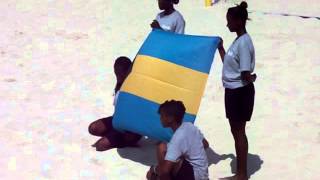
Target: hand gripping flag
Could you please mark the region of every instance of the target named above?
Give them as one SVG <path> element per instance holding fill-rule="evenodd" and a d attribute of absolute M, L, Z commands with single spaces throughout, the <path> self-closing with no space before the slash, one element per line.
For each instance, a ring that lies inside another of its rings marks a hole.
<path fill-rule="evenodd" d="M 120 92 L 117 102 L 113 119 L 113 125 L 117 130 L 134 132 L 155 139 L 168 142 L 171 138 L 173 133 L 171 129 L 162 127 L 159 114 L 157 112 L 160 104 L 171 99 L 182 101 L 187 109 L 183 121 L 194 122 L 196 117 L 214 56 L 216 50 L 220 39 L 216 37 L 196 36 L 176 34 L 159 30 L 153 30 L 146 39 L 135 58 L 132 70 L 122 86 Z"/>

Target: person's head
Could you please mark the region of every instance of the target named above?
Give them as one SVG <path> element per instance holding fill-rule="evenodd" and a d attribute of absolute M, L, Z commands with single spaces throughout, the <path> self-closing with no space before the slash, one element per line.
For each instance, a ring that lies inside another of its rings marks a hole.
<path fill-rule="evenodd" d="M 226 17 L 227 15 L 227 27 L 229 28 L 230 32 L 236 32 L 242 29 L 245 29 L 246 23 L 246 22 L 248 19 L 248 15 L 247 8 L 248 6 L 246 2 L 242 1 L 241 4 L 234 7 L 229 8 Z"/>
<path fill-rule="evenodd" d="M 122 56 L 117 58 L 114 64 L 114 72 L 116 76 L 117 80 L 117 83 L 123 83 L 128 74 L 132 64 L 131 60 L 129 58 Z"/>
<path fill-rule="evenodd" d="M 173 4 L 178 4 L 179 2 L 179 0 L 158 0 L 158 5 L 160 10 L 169 10 L 167 9 L 173 8 Z"/>
<path fill-rule="evenodd" d="M 181 101 L 169 100 L 171 101 L 166 101 L 162 104 L 160 106 L 158 110 L 159 115 L 160 113 L 160 118 L 161 122 L 164 127 L 170 127 L 173 125 L 180 125 L 182 122 L 186 109 L 184 105 Z"/>

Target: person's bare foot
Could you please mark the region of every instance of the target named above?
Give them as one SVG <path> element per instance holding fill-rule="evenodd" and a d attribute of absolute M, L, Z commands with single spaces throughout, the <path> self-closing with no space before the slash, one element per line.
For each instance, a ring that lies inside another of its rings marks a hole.
<path fill-rule="evenodd" d="M 107 139 L 109 138 L 103 137 L 101 138 L 94 144 L 92 146 L 96 148 L 96 151 L 104 151 L 114 148 L 111 144 L 109 140 Z"/>
<path fill-rule="evenodd" d="M 219 180 L 237 180 L 236 177 L 236 175 L 227 177 L 219 178 Z"/>
<path fill-rule="evenodd" d="M 96 147 L 96 145 L 98 141 L 95 142 L 95 143 L 90 146 L 92 147 Z"/>
<path fill-rule="evenodd" d="M 241 175 L 236 175 L 227 177 L 221 178 L 218 179 L 220 180 L 248 180 L 248 177 L 244 175 L 243 176 Z"/>

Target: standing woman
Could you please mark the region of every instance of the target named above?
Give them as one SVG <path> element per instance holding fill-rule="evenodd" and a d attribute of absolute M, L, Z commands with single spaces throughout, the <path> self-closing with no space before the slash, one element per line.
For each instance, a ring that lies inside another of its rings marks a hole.
<path fill-rule="evenodd" d="M 158 0 L 158 4 L 159 8 L 162 12 L 159 13 L 154 21 L 150 24 L 152 28 L 158 29 L 162 29 L 162 30 L 180 34 L 184 34 L 185 28 L 185 21 L 183 17 L 178 11 L 174 9 L 174 4 L 178 4 L 180 0 Z"/>
<path fill-rule="evenodd" d="M 236 175 L 230 178 L 232 179 L 241 180 L 248 180 L 247 169 L 248 143 L 245 129 L 247 121 L 250 121 L 253 110 L 254 104 L 255 89 L 253 83 L 257 77 L 253 73 L 255 65 L 255 52 L 251 37 L 246 30 L 246 21 L 248 20 L 247 3 L 242 1 L 241 4 L 234 7 L 229 8 L 226 16 L 227 20 L 227 26 L 231 32 L 236 32 L 237 37 L 232 44 L 226 53 L 224 49 L 222 38 L 218 48 L 223 64 L 222 81 L 225 88 L 225 103 L 226 117 L 228 118 L 230 125 L 232 134 L 234 139 L 237 158 L 237 168 Z"/>

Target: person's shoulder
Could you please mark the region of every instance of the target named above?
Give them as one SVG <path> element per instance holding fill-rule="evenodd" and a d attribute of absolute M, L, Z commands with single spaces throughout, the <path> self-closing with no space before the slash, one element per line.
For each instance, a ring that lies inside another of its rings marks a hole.
<path fill-rule="evenodd" d="M 183 15 L 177 10 L 176 9 L 173 13 L 173 15 L 180 19 L 184 20 Z"/>
<path fill-rule="evenodd" d="M 180 13 L 181 12 L 175 9 L 173 13 L 174 14 L 178 16 L 182 16 L 182 14 Z"/>
<path fill-rule="evenodd" d="M 253 42 L 251 36 L 247 33 L 243 35 L 238 39 L 238 43 L 240 46 L 247 45 L 251 46 L 252 45 L 253 47 Z"/>
<path fill-rule="evenodd" d="M 252 43 L 252 39 L 250 35 L 247 33 L 242 36 L 242 41 L 244 41 Z"/>
<path fill-rule="evenodd" d="M 192 132 L 198 130 L 198 129 L 193 123 L 189 122 L 183 122 L 182 125 L 182 127 L 183 125 L 182 130 L 188 132 Z"/>
<path fill-rule="evenodd" d="M 171 140 L 175 142 L 185 142 L 186 138 L 187 140 L 189 135 L 190 137 L 190 134 L 192 134 L 194 128 L 192 123 L 187 122 L 183 122 L 177 130 L 175 131 Z"/>
<path fill-rule="evenodd" d="M 158 13 L 156 17 L 157 18 L 161 19 L 162 18 L 166 16 L 164 11 L 162 11 Z"/>
<path fill-rule="evenodd" d="M 190 127 L 192 126 L 192 123 L 190 123 L 190 124 L 187 122 L 183 122 L 180 126 L 175 132 L 174 134 L 177 136 L 182 137 L 180 136 L 185 136 L 185 133 L 189 131 Z M 191 124 L 191 126 L 189 125 Z"/>

